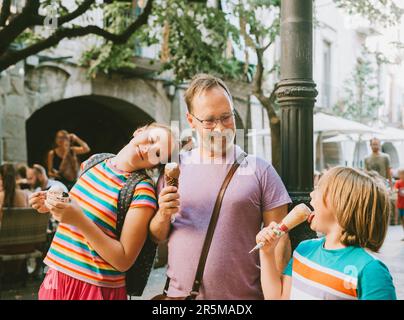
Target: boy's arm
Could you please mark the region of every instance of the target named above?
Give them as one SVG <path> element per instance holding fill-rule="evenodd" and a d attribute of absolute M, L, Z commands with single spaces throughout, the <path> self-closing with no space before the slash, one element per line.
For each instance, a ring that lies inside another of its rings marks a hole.
<path fill-rule="evenodd" d="M 291 277 L 289 276 L 279 274 L 275 261 L 275 256 L 273 252 L 269 253 L 260 250 L 261 272 L 261 283 L 264 296 L 265 300 L 287 300 L 290 298 L 291 284 Z"/>
<path fill-rule="evenodd" d="M 281 275 L 290 259 L 291 255 L 291 249 L 290 240 L 288 235 L 284 235 L 279 241 L 276 247 L 275 252 L 275 258 L 277 269 Z M 286 204 L 268 211 L 265 211 L 263 215 L 264 227 L 266 227 L 273 221 L 280 223 L 287 214 L 288 205 Z"/>

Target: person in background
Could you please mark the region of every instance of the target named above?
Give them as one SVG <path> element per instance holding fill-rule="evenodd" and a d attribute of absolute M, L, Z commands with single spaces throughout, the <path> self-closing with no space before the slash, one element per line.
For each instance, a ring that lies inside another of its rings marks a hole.
<path fill-rule="evenodd" d="M 50 187 L 55 186 L 60 186 L 65 192 L 69 192 L 66 186 L 62 183 L 61 182 L 48 177 L 46 171 L 44 167 L 38 164 L 34 164 L 32 167 L 28 168 L 27 173 L 27 181 L 32 191 L 35 192 L 48 190 Z"/>
<path fill-rule="evenodd" d="M 27 193 L 20 189 L 16 182 L 17 174 L 16 170 L 13 164 L 6 163 L 0 166 L 0 224 L 2 219 L 4 212 L 3 208 L 20 207 L 28 207 L 29 196 Z"/>
<path fill-rule="evenodd" d="M 398 211 L 401 222 L 404 231 L 404 168 L 400 168 L 398 172 L 399 178 L 400 179 L 396 181 L 394 188 L 397 193 L 397 196 L 396 207 Z M 404 241 L 404 237 L 400 240 Z"/>
<path fill-rule="evenodd" d="M 30 188 L 30 186 L 28 182 L 27 181 L 27 170 L 28 168 L 26 164 L 22 163 L 16 166 L 17 178 L 17 183 L 22 190 L 29 190 Z"/>
<path fill-rule="evenodd" d="M 0 166 L 0 228 L 4 216 L 8 214 L 8 208 L 25 208 L 29 206 L 29 194 L 25 190 L 21 190 L 17 183 L 17 171 L 14 165 L 10 163 L 7 163 Z M 26 276 L 27 270 L 25 260 L 12 260 L 3 262 L 1 266 L 1 272 L 5 280 L 12 283 Z M 16 244 L 14 245 L 0 246 L 0 253 L 7 254 L 19 252 L 15 250 L 32 250 L 33 248 L 31 244 Z"/>
<path fill-rule="evenodd" d="M 389 155 L 381 152 L 381 144 L 380 139 L 374 138 L 370 140 L 370 145 L 372 150 L 372 154 L 371 154 L 365 158 L 365 168 L 368 172 L 373 170 L 379 173 L 383 177 L 388 180 L 391 191 L 393 188 L 391 173 L 390 159 Z"/>
<path fill-rule="evenodd" d="M 48 173 L 49 177 L 54 178 L 66 185 L 69 190 L 73 187 L 77 179 L 80 164 L 77 156 L 90 152 L 90 149 L 87 143 L 74 134 L 69 133 L 65 130 L 60 130 L 56 133 L 55 144 L 55 148 L 49 151 L 47 159 Z"/>

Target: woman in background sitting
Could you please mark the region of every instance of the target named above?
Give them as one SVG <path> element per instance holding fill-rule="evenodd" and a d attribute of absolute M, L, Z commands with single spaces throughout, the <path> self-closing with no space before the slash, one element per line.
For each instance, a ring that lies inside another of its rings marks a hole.
<path fill-rule="evenodd" d="M 16 207 L 29 207 L 28 200 L 29 194 L 20 189 L 16 181 L 17 175 L 15 167 L 11 164 L 4 164 L 0 166 L 0 222 L 3 215 L 3 208 Z"/>

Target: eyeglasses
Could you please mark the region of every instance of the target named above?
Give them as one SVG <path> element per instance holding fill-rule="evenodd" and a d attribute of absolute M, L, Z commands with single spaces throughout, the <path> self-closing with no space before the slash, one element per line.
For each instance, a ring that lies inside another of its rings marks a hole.
<path fill-rule="evenodd" d="M 232 114 L 227 114 L 222 116 L 219 118 L 214 118 L 210 119 L 202 120 L 196 117 L 195 115 L 191 114 L 192 116 L 202 124 L 203 128 L 208 129 L 214 129 L 219 121 L 221 122 L 223 126 L 229 126 L 233 124 L 234 122 L 234 118 L 235 114 L 233 110 L 231 113 Z"/>

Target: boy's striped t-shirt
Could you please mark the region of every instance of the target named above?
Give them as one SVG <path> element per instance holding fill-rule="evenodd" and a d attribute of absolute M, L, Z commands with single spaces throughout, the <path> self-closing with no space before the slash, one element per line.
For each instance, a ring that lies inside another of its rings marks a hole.
<path fill-rule="evenodd" d="M 396 295 L 395 290 L 391 276 L 387 267 L 372 254 L 363 248 L 351 246 L 342 249 L 332 250 L 328 250 L 324 248 L 325 237 L 318 239 L 309 240 L 301 242 L 294 252 L 293 256 L 283 274 L 292 277 L 292 285 L 290 299 L 295 300 L 396 300 Z"/>
<path fill-rule="evenodd" d="M 118 271 L 98 255 L 76 227 L 60 223 L 44 262 L 48 266 L 72 277 L 97 286 L 113 288 L 125 287 L 125 273 Z M 89 218 L 105 233 L 112 238 L 116 239 L 115 232 L 116 228 L 118 195 L 130 174 L 116 169 L 110 163 L 109 158 L 90 169 L 81 176 L 70 192 L 70 197 L 78 202 L 84 213 Z M 140 182 L 136 186 L 130 208 L 148 207 L 156 210 L 157 204 L 154 184 L 151 178 Z"/>

